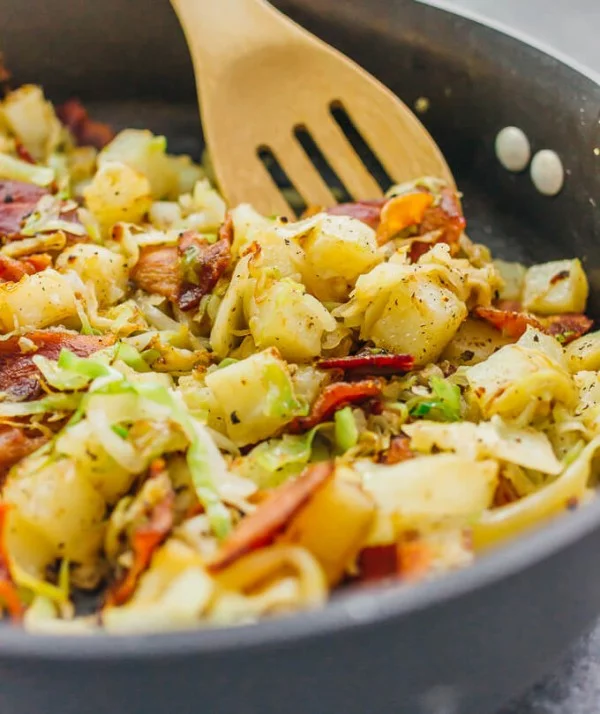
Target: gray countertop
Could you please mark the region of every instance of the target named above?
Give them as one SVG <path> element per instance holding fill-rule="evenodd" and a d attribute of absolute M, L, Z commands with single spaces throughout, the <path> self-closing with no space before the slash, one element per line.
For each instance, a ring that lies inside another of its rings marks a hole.
<path fill-rule="evenodd" d="M 432 0 L 431 4 L 468 12 L 474 12 L 549 45 L 554 49 L 600 74 L 600 44 L 598 37 L 600 26 L 600 0 L 503 0 Z M 600 714 L 600 620 L 594 629 L 573 646 L 553 673 L 524 696 L 516 700 L 499 714 Z"/>

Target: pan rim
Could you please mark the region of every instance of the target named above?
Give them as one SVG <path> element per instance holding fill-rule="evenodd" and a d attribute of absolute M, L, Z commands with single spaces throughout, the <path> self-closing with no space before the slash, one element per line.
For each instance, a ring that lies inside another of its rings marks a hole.
<path fill-rule="evenodd" d="M 600 527 L 600 497 L 573 513 L 567 513 L 481 556 L 468 567 L 416 585 L 375 585 L 364 591 L 351 592 L 335 597 L 321 608 L 263 620 L 253 624 L 145 634 L 42 635 L 29 633 L 0 623 L 0 658 L 6 661 L 99 662 L 116 661 L 120 663 L 167 657 L 180 659 L 195 655 L 222 655 L 241 651 L 254 652 L 275 647 L 292 647 L 298 643 L 356 631 L 400 619 L 486 588 L 521 572 L 568 548 Z M 420 4 L 483 26 L 552 58 L 600 86 L 600 74 L 551 46 L 499 21 L 486 18 L 479 12 L 457 7 L 450 8 L 444 0 L 418 0 Z"/>

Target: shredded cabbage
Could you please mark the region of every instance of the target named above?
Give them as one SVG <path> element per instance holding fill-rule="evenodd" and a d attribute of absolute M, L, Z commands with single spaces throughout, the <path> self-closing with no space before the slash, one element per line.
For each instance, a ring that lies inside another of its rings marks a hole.
<path fill-rule="evenodd" d="M 351 407 L 346 407 L 335 412 L 335 438 L 336 444 L 340 452 L 343 453 L 355 446 L 358 441 L 358 428 Z"/>
<path fill-rule="evenodd" d="M 432 376 L 429 381 L 431 390 L 431 397 L 416 397 L 410 404 L 409 409 L 411 417 L 420 418 L 426 417 L 438 421 L 446 421 L 450 422 L 459 421 L 461 417 L 461 405 L 460 390 L 458 386 L 440 377 Z"/>
<path fill-rule="evenodd" d="M 49 186 L 53 182 L 55 177 L 55 173 L 53 169 L 49 167 L 32 164 L 4 153 L 0 153 L 0 177 L 7 179 L 27 182 L 43 187 Z"/>

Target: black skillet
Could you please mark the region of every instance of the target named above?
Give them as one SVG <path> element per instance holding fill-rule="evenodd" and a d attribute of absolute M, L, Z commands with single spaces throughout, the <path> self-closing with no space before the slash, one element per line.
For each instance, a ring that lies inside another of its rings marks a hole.
<path fill-rule="evenodd" d="M 600 501 L 484 558 L 467 570 L 415 588 L 387 587 L 339 596 L 323 610 L 265 622 L 256 626 L 145 637 L 45 638 L 28 636 L 7 627 L 0 628 L 0 713 L 5 714 L 339 714 L 488 714 L 548 670 L 568 644 L 589 625 L 600 609 Z M 281 0 L 280 7 L 374 72 L 410 105 L 420 96 L 429 98 L 430 109 L 422 118 L 446 154 L 463 193 L 470 234 L 507 258 L 540 261 L 573 254 L 583 258 L 595 292 L 590 302 L 591 315 L 600 317 L 600 162 L 593 149 L 600 146 L 600 86 L 591 78 L 541 51 L 475 22 L 404 0 Z M 77 94 L 118 125 L 148 126 L 169 135 L 174 150 L 200 152 L 191 70 L 183 39 L 166 0 L 109 0 L 73 3 L 68 0 L 1 0 L 0 40 L 18 79 L 43 83 L 54 100 Z M 524 128 L 535 148 L 554 148 L 562 157 L 568 174 L 563 192 L 556 198 L 541 197 L 526 174 L 512 175 L 501 169 L 494 155 L 493 140 L 497 131 L 510 123 Z"/>

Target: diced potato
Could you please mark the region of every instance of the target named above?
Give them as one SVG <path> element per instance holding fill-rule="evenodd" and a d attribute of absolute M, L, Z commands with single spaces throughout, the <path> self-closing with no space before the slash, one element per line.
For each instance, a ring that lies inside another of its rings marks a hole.
<path fill-rule="evenodd" d="M 180 196 L 179 201 L 185 219 L 184 223 L 187 228 L 203 232 L 216 231 L 225 219 L 226 205 L 222 197 L 210 184 L 208 180 L 202 179 L 196 182 L 191 193 Z"/>
<path fill-rule="evenodd" d="M 430 526 L 445 522 L 462 522 L 477 516 L 491 505 L 497 484 L 498 464 L 491 460 L 473 461 L 472 459 L 450 454 L 436 454 L 412 459 L 390 466 L 368 462 L 359 462 L 354 466 L 362 473 L 363 487 L 373 497 L 378 507 L 384 512 L 393 514 L 397 527 L 401 530 Z"/>
<path fill-rule="evenodd" d="M 521 263 L 515 262 L 509 262 L 499 259 L 493 261 L 494 266 L 499 273 L 504 283 L 503 287 L 499 291 L 499 298 L 503 300 L 520 301 L 521 299 L 523 287 L 527 270 Z"/>
<path fill-rule="evenodd" d="M 78 473 L 84 478 L 100 493 L 107 503 L 113 504 L 129 490 L 135 478 L 135 474 L 122 467 L 107 453 L 93 433 L 93 429 L 87 420 L 83 420 L 60 434 L 56 443 L 57 453 L 69 457 Z"/>
<path fill-rule="evenodd" d="M 553 401 L 561 402 L 571 407 L 576 400 L 576 392 L 573 381 L 567 371 L 555 361 L 542 352 L 517 344 L 504 346 L 483 362 L 468 368 L 466 373 L 472 397 L 478 405 L 484 418 L 488 418 L 495 414 L 510 418 L 514 418 L 525 412 L 532 418 L 539 413 L 545 413 Z"/>
<path fill-rule="evenodd" d="M 175 200 L 180 194 L 192 189 L 196 181 L 202 177 L 203 171 L 191 162 L 188 157 L 172 157 L 166 154 L 166 139 L 162 136 L 156 136 L 147 130 L 127 129 L 120 132 L 98 155 L 98 165 L 114 161 L 123 162 L 145 176 L 150 182 L 152 197 L 156 199 L 170 198 Z"/>
<path fill-rule="evenodd" d="M 525 279 L 523 294 L 523 305 L 525 309 L 541 314 L 573 313 L 582 313 L 585 309 L 589 290 L 587 278 L 579 259 L 556 261 L 535 265 L 528 269 Z"/>
<path fill-rule="evenodd" d="M 273 230 L 275 224 L 273 220 L 266 217 L 256 211 L 250 204 L 243 203 L 231 209 L 230 213 L 234 229 L 234 238 L 232 246 L 232 255 L 238 256 L 253 242 L 258 239 L 265 233 Z"/>
<path fill-rule="evenodd" d="M 240 255 L 253 243 L 259 245 L 261 249 L 258 265 L 261 268 L 275 268 L 278 276 L 283 278 L 288 277 L 298 281 L 301 277 L 301 271 L 304 260 L 304 253 L 295 239 L 288 237 L 274 221 L 263 216 L 257 212 L 248 204 L 241 204 L 230 211 L 234 229 L 234 238 L 232 248 L 232 255 Z"/>
<path fill-rule="evenodd" d="M 62 272 L 73 270 L 80 276 L 83 282 L 92 284 L 100 306 L 105 307 L 114 304 L 123 297 L 127 288 L 128 272 L 125 258 L 122 254 L 113 252 L 107 248 L 89 243 L 79 243 L 68 247 L 60 254 L 56 262 L 57 269 Z"/>
<path fill-rule="evenodd" d="M 314 297 L 306 293 L 303 286 L 291 280 L 287 279 L 273 283 L 258 295 L 258 287 L 248 306 L 249 326 L 257 348 L 277 347 L 285 360 L 296 362 L 305 362 L 320 355 L 322 338 L 325 332 L 330 332 L 336 329 L 337 325 L 336 321 L 321 303 Z"/>
<path fill-rule="evenodd" d="M 17 508 L 13 508 L 9 511 L 8 520 L 8 526 L 5 539 L 5 545 L 13 560 L 28 573 L 37 577 L 44 576 L 47 566 L 55 559 L 55 549 L 53 545 L 43 532 L 38 529 L 35 523 L 23 518 Z"/>
<path fill-rule="evenodd" d="M 271 228 L 256 236 L 254 242 L 261 247 L 260 258 L 255 262 L 260 270 L 271 269 L 275 276 L 282 278 L 290 278 L 296 281 L 300 280 L 304 262 L 304 254 L 299 245 L 290 239 L 283 238 Z"/>
<path fill-rule="evenodd" d="M 152 203 L 150 183 L 144 175 L 123 163 L 115 161 L 105 161 L 99 168 L 92 181 L 83 191 L 86 205 L 98 220 L 105 231 L 109 231 L 115 223 L 120 222 L 140 223 L 149 210 Z"/>
<path fill-rule="evenodd" d="M 341 479 L 335 479 L 318 491 L 310 501 L 290 523 L 283 537 L 283 541 L 289 541 L 305 548 L 311 552 L 322 566 L 330 586 L 337 584 L 351 565 L 359 551 L 364 545 L 374 519 L 375 507 L 373 500 L 357 485 Z"/>
<path fill-rule="evenodd" d="M 53 558 L 64 557 L 81 564 L 96 560 L 103 534 L 103 522 L 106 506 L 105 501 L 91 485 L 86 476 L 77 470 L 73 461 L 65 458 L 41 467 L 28 469 L 26 463 L 6 483 L 3 493 L 3 499 L 14 505 L 23 521 L 30 523 L 33 530 L 44 536 L 51 545 Z"/>
<path fill-rule="evenodd" d="M 408 353 L 414 356 L 416 366 L 420 366 L 436 359 L 456 333 L 467 314 L 466 305 L 450 290 L 443 286 L 434 278 L 411 266 L 403 266 L 387 263 L 377 267 L 369 273 L 360 277 L 353 297 L 359 305 L 366 305 L 360 335 L 362 340 L 371 340 L 378 347 L 401 353 Z"/>
<path fill-rule="evenodd" d="M 375 231 L 360 220 L 348 216 L 324 215 L 321 221 L 308 235 L 303 244 L 306 255 L 306 260 L 303 272 L 303 280 L 310 292 L 322 301 L 343 301 L 347 298 L 359 275 L 369 271 L 382 260 L 382 255 L 376 251 L 378 247 Z"/>
<path fill-rule="evenodd" d="M 570 343 L 565 349 L 566 357 L 568 362 L 569 370 L 574 373 L 584 370 L 600 370 L 600 330 L 583 336 Z"/>
<path fill-rule="evenodd" d="M 151 223 L 159 230 L 166 230 L 181 223 L 182 219 L 182 213 L 180 205 L 174 201 L 155 201 L 150 208 L 149 217 Z"/>
<path fill-rule="evenodd" d="M 500 331 L 484 321 L 467 318 L 461 325 L 452 339 L 443 351 L 441 358 L 458 365 L 472 365 L 483 361 L 503 346 L 512 342 L 510 338 L 504 337 Z"/>
<path fill-rule="evenodd" d="M 54 270 L 48 269 L 32 275 L 26 275 L 16 283 L 5 283 L 0 285 L 0 333 L 6 333 L 20 327 L 41 328 L 60 323 L 77 316 L 77 309 L 73 287 L 67 278 Z"/>
<path fill-rule="evenodd" d="M 225 414 L 228 435 L 239 446 L 255 443 L 273 435 L 291 419 L 302 411 L 302 407 L 296 398 L 287 365 L 280 357 L 278 351 L 272 348 L 255 354 L 245 359 L 207 374 L 205 381 Z"/>
<path fill-rule="evenodd" d="M 11 92 L 0 106 L 0 113 L 11 130 L 35 160 L 42 161 L 55 149 L 60 140 L 62 127 L 54 111 L 52 104 L 46 100 L 41 88 L 35 85 L 24 85 L 16 90 Z"/>

